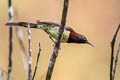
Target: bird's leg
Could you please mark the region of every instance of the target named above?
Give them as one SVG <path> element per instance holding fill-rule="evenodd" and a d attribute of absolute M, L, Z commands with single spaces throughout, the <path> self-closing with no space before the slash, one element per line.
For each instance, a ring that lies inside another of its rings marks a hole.
<path fill-rule="evenodd" d="M 51 34 L 49 37 L 52 41 L 54 43 L 55 43 L 55 42 L 52 37 Z M 52 45 L 54 46 L 54 44 Z"/>
<path fill-rule="evenodd" d="M 55 43 L 55 42 L 51 36 L 48 37 L 52 40 L 53 43 Z M 54 44 L 53 45 L 54 47 Z M 60 49 L 61 49 L 61 48 L 60 47 Z"/>
<path fill-rule="evenodd" d="M 51 36 L 48 37 L 52 40 L 53 43 L 55 43 L 55 42 Z"/>

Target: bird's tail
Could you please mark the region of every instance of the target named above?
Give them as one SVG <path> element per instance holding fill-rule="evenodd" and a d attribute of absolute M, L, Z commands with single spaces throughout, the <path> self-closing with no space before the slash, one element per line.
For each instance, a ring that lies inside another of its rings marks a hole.
<path fill-rule="evenodd" d="M 24 27 L 28 27 L 28 23 L 27 22 L 13 22 L 11 23 L 7 23 L 4 25 L 8 26 L 12 25 L 13 26 L 19 26 Z M 30 28 L 36 28 L 37 26 L 37 24 L 33 23 L 29 23 L 30 24 Z"/>

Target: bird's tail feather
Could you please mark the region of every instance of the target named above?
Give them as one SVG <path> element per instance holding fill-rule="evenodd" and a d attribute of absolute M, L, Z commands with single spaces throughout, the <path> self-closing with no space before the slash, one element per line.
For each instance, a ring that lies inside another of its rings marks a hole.
<path fill-rule="evenodd" d="M 24 27 L 28 27 L 28 23 L 27 22 L 13 22 L 11 23 L 7 23 L 4 25 L 8 26 L 12 25 L 13 26 L 19 26 Z M 36 28 L 37 26 L 37 24 L 33 23 L 29 23 L 30 24 L 30 28 Z"/>

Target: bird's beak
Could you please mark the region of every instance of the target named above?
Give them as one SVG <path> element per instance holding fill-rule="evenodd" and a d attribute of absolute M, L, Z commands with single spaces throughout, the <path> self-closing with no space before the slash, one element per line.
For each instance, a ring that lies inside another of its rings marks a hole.
<path fill-rule="evenodd" d="M 86 43 L 92 46 L 93 47 L 95 47 L 93 44 L 88 41 Z"/>

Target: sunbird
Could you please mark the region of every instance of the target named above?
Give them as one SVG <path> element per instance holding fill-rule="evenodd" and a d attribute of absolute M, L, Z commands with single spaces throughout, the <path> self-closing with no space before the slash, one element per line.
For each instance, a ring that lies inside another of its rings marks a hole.
<path fill-rule="evenodd" d="M 49 34 L 50 38 L 52 38 L 56 39 L 58 32 L 60 26 L 61 28 L 61 24 L 60 24 L 53 22 L 46 22 L 48 21 L 42 22 L 38 21 L 37 23 L 33 23 L 23 22 L 18 22 L 6 23 L 6 26 L 12 25 L 13 26 L 19 26 L 27 28 L 29 23 L 30 28 L 40 29 L 43 30 L 48 34 Z M 71 27 L 67 26 L 65 26 L 65 28 L 61 41 L 63 43 L 71 43 L 84 44 L 85 43 L 90 45 L 94 47 L 94 45 L 88 41 L 86 37 L 85 36 L 78 33 L 74 31 Z"/>

